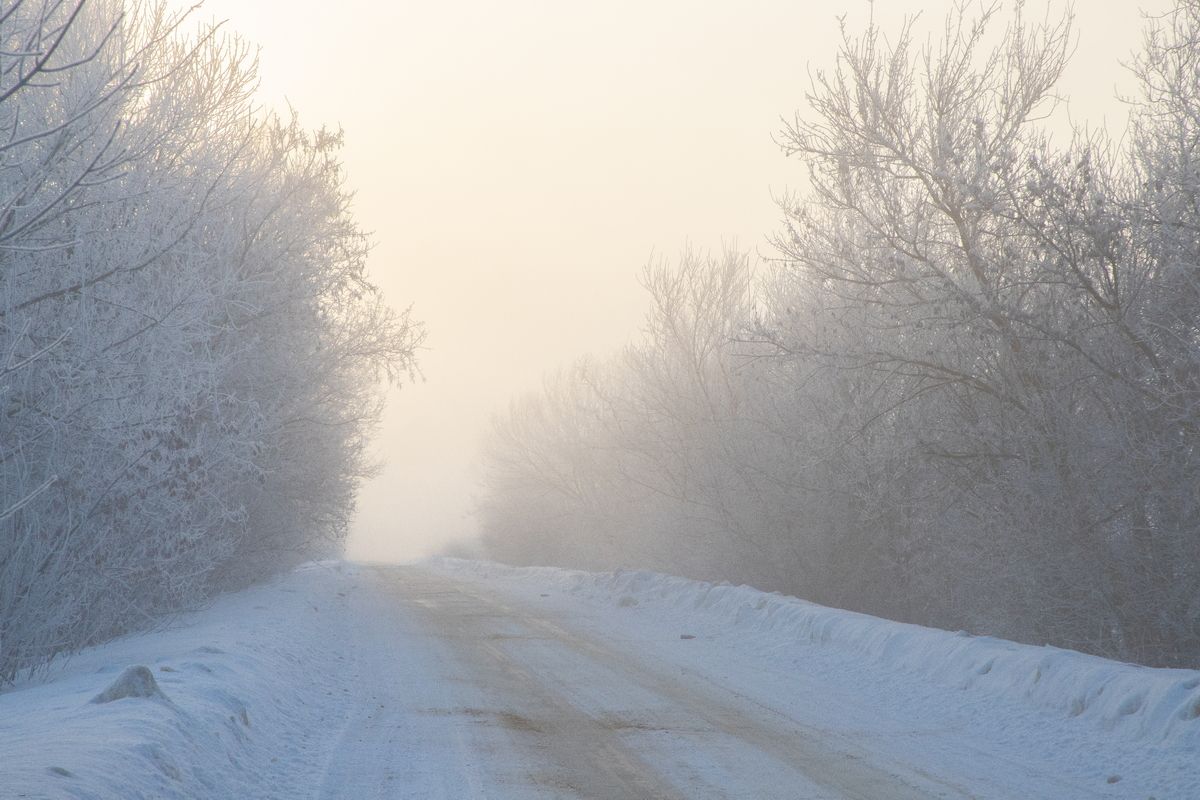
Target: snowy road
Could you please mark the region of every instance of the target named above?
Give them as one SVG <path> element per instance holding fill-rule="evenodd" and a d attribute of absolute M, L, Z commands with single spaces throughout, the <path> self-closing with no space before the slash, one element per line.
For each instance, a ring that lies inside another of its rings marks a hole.
<path fill-rule="evenodd" d="M 688 667 L 689 640 L 633 641 L 623 632 L 601 637 L 595 629 L 580 630 L 546 607 L 489 592 L 484 586 L 411 566 L 365 569 L 352 613 L 358 708 L 350 715 L 332 756 L 320 794 L 321 800 L 406 797 L 487 798 L 812 798 L 954 798 L 975 796 L 955 783 L 873 753 L 866 742 L 803 724 L 781 708 L 739 692 L 737 679 L 713 680 Z"/>
<path fill-rule="evenodd" d="M 116 640 L 83 652 L 48 675 L 0 693 L 0 798 L 51 800 L 292 800 L 639 798 L 770 800 L 956 798 L 987 800 L 1195 800 L 1200 790 L 1200 671 L 1152 670 L 1059 650 L 904 625 L 736 586 L 709 584 L 645 572 L 590 573 L 544 568 L 517 569 L 483 562 L 439 561 L 420 566 L 375 566 L 326 561 L 218 601 L 159 630 Z M 97 704 L 92 700 L 132 664 L 156 676 L 161 693 Z"/>

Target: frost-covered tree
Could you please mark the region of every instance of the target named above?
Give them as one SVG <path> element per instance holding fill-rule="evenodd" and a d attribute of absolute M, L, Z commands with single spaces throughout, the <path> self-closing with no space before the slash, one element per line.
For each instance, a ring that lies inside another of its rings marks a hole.
<path fill-rule="evenodd" d="M 1149 663 L 1194 665 L 1200 657 L 1200 456 L 1197 422 L 1200 411 L 1200 272 L 1200 1 L 1181 0 L 1172 13 L 1154 20 L 1134 70 L 1142 85 L 1124 146 L 1090 132 L 1058 144 L 1044 130 L 1072 41 L 1069 18 L 1028 23 L 1019 6 L 1003 26 L 998 5 L 954 11 L 939 42 L 917 47 L 910 27 L 890 39 L 873 26 L 858 36 L 846 30 L 836 67 L 815 74 L 806 113 L 784 127 L 779 142 L 811 168 L 808 188 L 782 202 L 787 225 L 775 238 L 777 258 L 758 281 L 739 284 L 719 262 L 691 260 L 650 277 L 654 311 L 640 344 L 589 375 L 588 403 L 544 406 L 532 423 L 543 451 L 554 452 L 560 415 L 601 408 L 573 447 L 572 482 L 591 488 L 590 507 L 606 510 L 604 564 L 634 563 L 788 589 L 815 600 L 907 620 L 1062 645 Z M 536 561 L 552 538 L 554 557 L 567 564 L 593 542 L 600 518 L 526 471 L 523 497 L 492 530 L 498 548 L 504 531 L 526 531 L 519 558 Z M 557 516 L 535 530 L 522 525 L 522 514 L 553 497 Z M 506 489 L 493 483 L 488 507 L 497 509 Z"/>
<path fill-rule="evenodd" d="M 398 376 L 409 369 L 420 328 L 388 310 L 363 274 L 367 243 L 351 218 L 337 160 L 338 137 L 257 112 L 251 102 L 256 70 L 248 46 L 210 26 L 193 33 L 187 15 L 168 12 L 164 3 L 110 0 L 16 0 L 0 9 L 0 479 L 0 683 L 63 652 L 152 621 L 157 614 L 199 602 L 215 589 L 261 577 L 301 559 L 337 550 L 352 503 L 354 480 L 366 470 L 363 441 L 377 414 L 376 375 Z"/>
<path fill-rule="evenodd" d="M 940 48 L 914 57 L 907 34 L 888 47 L 874 30 L 847 40 L 836 73 L 818 78 L 810 99 L 817 115 L 786 128 L 784 144 L 811 164 L 814 193 L 792 209 L 789 230 L 778 239 L 787 282 L 821 299 L 816 318 L 845 332 L 836 348 L 815 348 L 806 328 L 789 338 L 786 324 L 776 326 L 784 349 L 833 370 L 857 371 L 868 377 L 871 402 L 855 425 L 886 451 L 867 458 L 871 468 L 890 464 L 859 503 L 878 508 L 893 558 L 924 553 L 901 570 L 926 598 L 918 618 L 1149 660 L 1172 662 L 1196 656 L 1195 609 L 1177 601 L 1182 570 L 1167 565 L 1191 550 L 1195 528 L 1162 529 L 1146 515 L 1147 497 L 1170 493 L 1172 510 L 1157 506 L 1162 522 L 1191 505 L 1174 487 L 1192 468 L 1187 428 L 1163 424 L 1163 408 L 1184 395 L 1162 386 L 1162 371 L 1177 375 L 1194 356 L 1161 352 L 1155 341 L 1167 295 L 1186 305 L 1184 294 L 1162 285 L 1161 255 L 1154 252 L 1165 220 L 1152 221 L 1141 195 L 1166 180 L 1143 177 L 1100 137 L 1078 138 L 1065 149 L 1052 148 L 1037 123 L 1066 60 L 1067 23 L 1027 27 L 1018 12 L 993 49 L 983 50 L 994 8 L 974 21 L 955 14 Z M 1146 105 L 1138 112 L 1137 143 L 1167 126 L 1176 144 L 1186 89 L 1181 80 L 1166 100 L 1147 83 Z M 1186 3 L 1174 15 L 1168 43 L 1152 34 L 1147 61 L 1160 68 L 1168 51 L 1189 62 L 1196 54 L 1180 21 L 1190 13 Z M 1178 148 L 1166 161 L 1187 162 Z M 1195 307 L 1179 313 L 1194 321 Z"/>

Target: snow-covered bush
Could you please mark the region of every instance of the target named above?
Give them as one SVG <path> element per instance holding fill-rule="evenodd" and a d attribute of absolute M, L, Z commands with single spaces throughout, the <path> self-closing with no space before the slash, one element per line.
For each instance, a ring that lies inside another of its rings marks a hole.
<path fill-rule="evenodd" d="M 162 2 L 15 0 L 0 12 L 0 322 L 0 683 L 55 656 L 202 599 L 217 587 L 262 576 L 300 559 L 336 548 L 345 529 L 354 480 L 365 468 L 362 439 L 375 416 L 374 373 L 407 371 L 419 328 L 385 307 L 362 273 L 368 244 L 351 219 L 337 161 L 338 135 L 304 132 L 295 121 L 262 114 L 251 103 L 256 68 L 249 47 L 214 26 L 193 32 L 187 14 L 172 14 Z"/>

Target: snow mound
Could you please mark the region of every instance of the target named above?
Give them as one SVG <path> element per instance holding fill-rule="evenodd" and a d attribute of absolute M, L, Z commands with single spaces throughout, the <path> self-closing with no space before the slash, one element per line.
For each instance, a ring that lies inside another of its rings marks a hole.
<path fill-rule="evenodd" d="M 331 739 L 330 730 L 342 718 L 350 675 L 345 670 L 350 611 L 341 593 L 354 581 L 355 569 L 316 562 L 267 584 L 217 598 L 208 609 L 178 616 L 160 630 L 128 636 L 82 651 L 43 674 L 0 693 L 0 798 L 33 797 L 50 800 L 190 800 L 237 798 L 280 800 L 312 796 L 312 786 L 320 781 Z"/>
<path fill-rule="evenodd" d="M 154 698 L 167 699 L 161 691 L 150 669 L 142 665 L 134 665 L 126 668 L 115 681 L 108 686 L 105 690 L 94 696 L 90 702 L 94 704 L 103 704 L 126 698 Z"/>
<path fill-rule="evenodd" d="M 1200 749 L 1200 670 L 1152 668 L 1119 662 L 1056 647 L 1024 645 L 1001 639 L 917 626 L 822 606 L 792 597 L 724 583 L 710 583 L 636 569 L 597 573 L 546 567 L 511 567 L 493 563 L 443 558 L 432 562 L 437 568 L 488 578 L 537 583 L 543 591 L 548 584 L 588 600 L 631 610 L 653 608 L 707 626 L 706 633 L 760 636 L 773 649 L 783 642 L 792 647 L 834 648 L 891 673 L 902 673 L 950 689 L 982 693 L 1091 724 L 1122 738 Z"/>

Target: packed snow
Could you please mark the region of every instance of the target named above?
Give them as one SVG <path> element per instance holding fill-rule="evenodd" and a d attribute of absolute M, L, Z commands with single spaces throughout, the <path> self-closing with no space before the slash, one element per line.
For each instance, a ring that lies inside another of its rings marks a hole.
<path fill-rule="evenodd" d="M 708 583 L 644 571 L 624 570 L 604 574 L 548 568 L 510 568 L 488 563 L 442 559 L 440 567 L 517 583 L 553 587 L 597 603 L 638 609 L 728 638 L 737 637 L 738 651 L 750 647 L 775 659 L 812 654 L 815 646 L 850 657 L 853 663 L 935 684 L 940 687 L 985 695 L 1000 703 L 1050 711 L 1104 731 L 1106 736 L 1182 748 L 1200 755 L 1200 671 L 1151 668 L 1117 662 L 1055 647 L 1033 647 L 995 638 L 933 629 L 825 607 L 776 593 L 765 593 L 750 587 Z"/>
<path fill-rule="evenodd" d="M 743 781 L 768 776 L 779 755 L 733 740 L 733 733 L 670 729 L 690 711 L 651 696 L 696 683 L 727 707 L 796 727 L 846 764 L 875 759 L 889 771 L 938 779 L 936 796 L 1195 799 L 1200 791 L 1200 671 L 1143 668 L 1061 650 L 894 623 L 739 586 L 706 583 L 639 571 L 596 573 L 439 559 L 419 568 L 380 568 L 336 562 L 309 565 L 269 585 L 225 596 L 203 611 L 181 616 L 159 630 L 97 646 L 0 694 L 0 798 L 551 797 L 589 795 L 533 782 L 546 751 L 522 744 L 546 727 L 507 685 L 489 685 L 489 657 L 555 695 L 553 708 L 604 723 L 603 703 L 618 703 L 637 720 L 613 734 L 635 747 L 683 797 L 735 797 Z M 465 631 L 434 631 L 426 611 L 451 602 L 490 635 L 469 655 Z M 623 654 L 602 669 L 580 660 L 591 651 Z M 613 671 L 626 663 L 643 671 L 626 685 Z M 795 796 L 825 797 L 819 780 Z M 580 649 L 570 660 L 559 651 L 567 640 Z"/>

